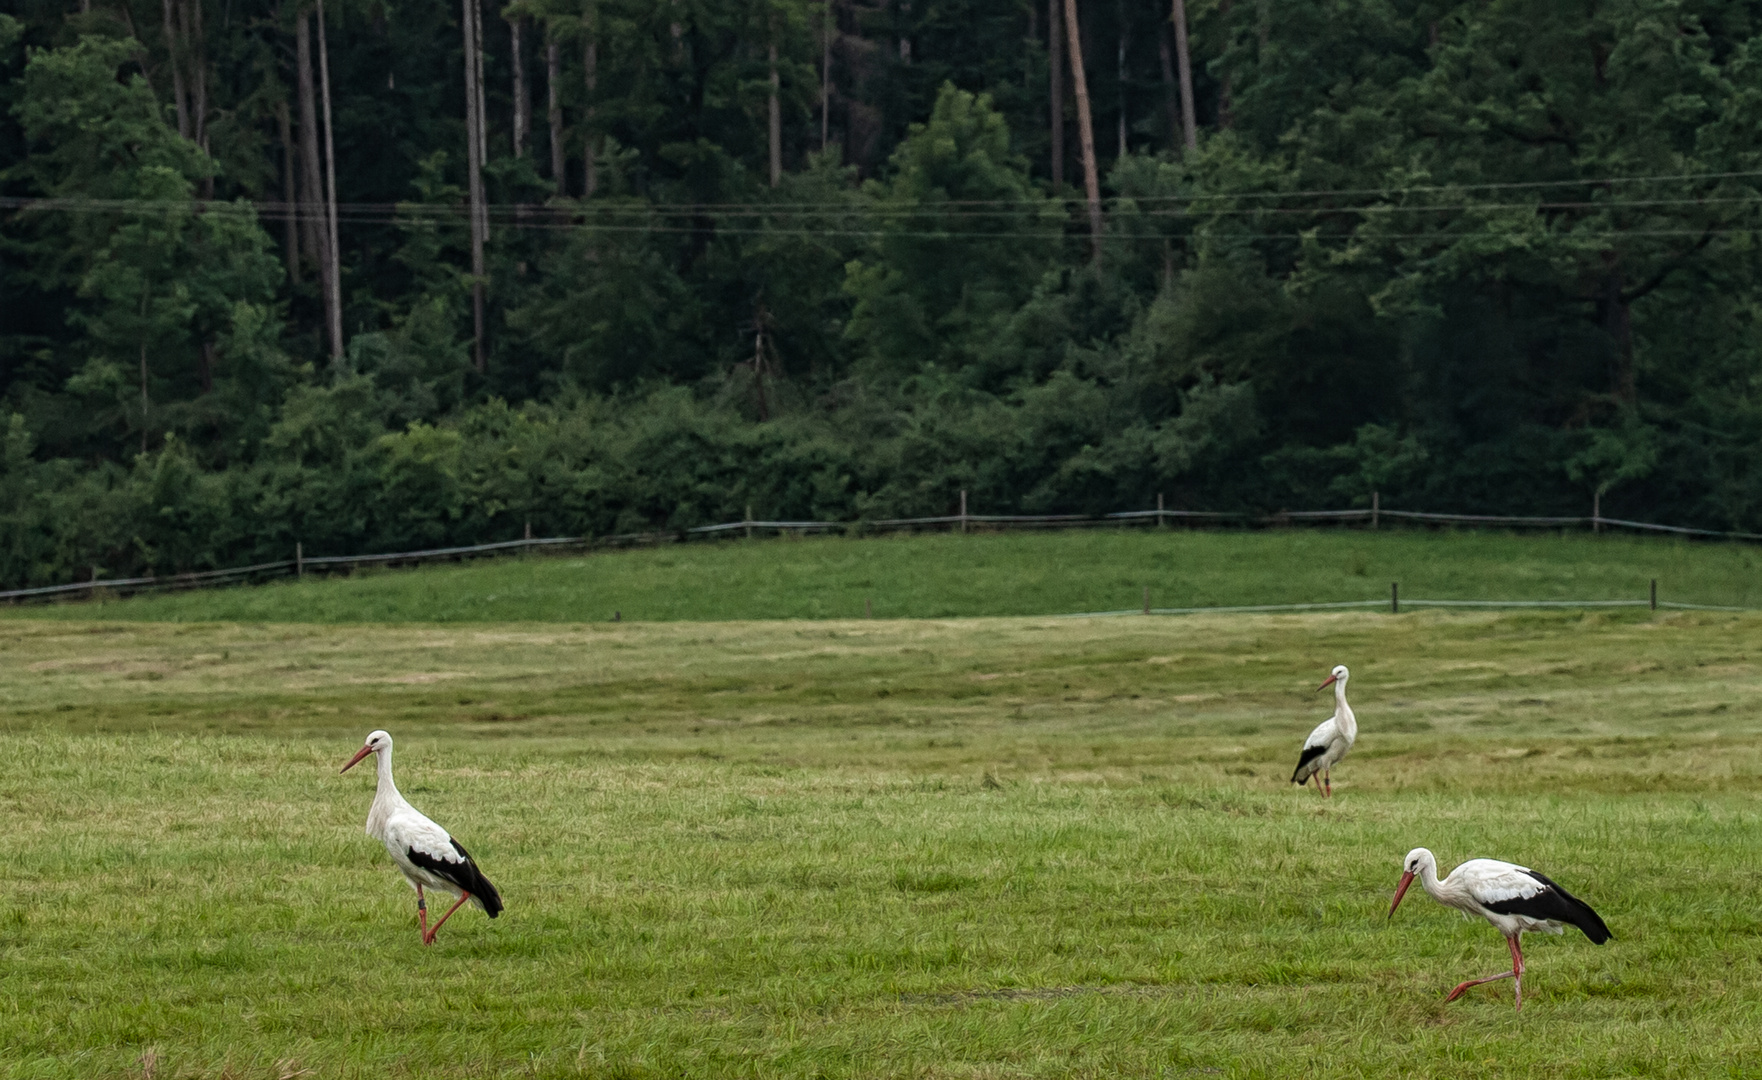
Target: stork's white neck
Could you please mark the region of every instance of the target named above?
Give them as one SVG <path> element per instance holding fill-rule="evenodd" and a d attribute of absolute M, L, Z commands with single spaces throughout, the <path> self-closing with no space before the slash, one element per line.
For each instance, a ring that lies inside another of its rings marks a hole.
<path fill-rule="evenodd" d="M 1335 683 L 1336 710 L 1335 717 L 1336 726 L 1347 739 L 1356 740 L 1356 717 L 1346 699 L 1346 679 L 1342 678 Z"/>
<path fill-rule="evenodd" d="M 1425 891 L 1435 899 L 1445 903 L 1449 902 L 1445 897 L 1443 888 L 1437 873 L 1437 865 L 1434 858 L 1428 853 L 1420 862 L 1419 875 L 1420 882 Z"/>
<path fill-rule="evenodd" d="M 377 778 L 376 794 L 367 819 L 366 831 L 369 836 L 382 839 L 385 824 L 395 809 L 408 805 L 395 785 L 392 762 L 392 747 L 388 746 L 375 753 Z"/>

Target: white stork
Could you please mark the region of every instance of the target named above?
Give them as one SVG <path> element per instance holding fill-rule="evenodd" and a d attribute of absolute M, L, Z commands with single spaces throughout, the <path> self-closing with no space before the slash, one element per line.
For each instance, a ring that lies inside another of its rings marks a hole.
<path fill-rule="evenodd" d="M 469 854 L 447 831 L 412 807 L 397 790 L 392 773 L 392 737 L 381 729 L 369 734 L 364 745 L 342 769 L 343 773 L 371 754 L 377 755 L 377 790 L 367 818 L 365 833 L 383 843 L 395 864 L 417 892 L 422 941 L 430 946 L 442 925 L 468 899 L 494 919 L 504 907 L 495 887 L 485 878 Z M 455 904 L 430 928 L 428 923 L 424 888 L 457 895 Z"/>
<path fill-rule="evenodd" d="M 1306 740 L 1291 782 L 1303 786 L 1313 777 L 1320 775 L 1324 796 L 1331 796 L 1331 766 L 1341 760 L 1353 746 L 1357 733 L 1355 714 L 1347 702 L 1345 692 L 1350 673 L 1344 665 L 1334 667 L 1330 676 L 1316 691 L 1335 685 L 1336 708 L 1333 715 L 1315 728 Z"/>
<path fill-rule="evenodd" d="M 1567 923 L 1579 927 L 1594 944 L 1603 944 L 1612 934 L 1594 910 L 1541 873 L 1519 865 L 1491 859 L 1474 859 L 1460 864 L 1446 879 L 1438 880 L 1435 856 L 1423 847 L 1410 851 L 1389 914 L 1390 918 L 1417 874 L 1426 892 L 1442 904 L 1486 919 L 1506 937 L 1512 958 L 1512 970 L 1458 984 L 1445 1001 L 1453 1001 L 1473 986 L 1506 978 L 1514 979 L 1516 1008 L 1521 1009 L 1521 976 L 1525 972 L 1519 936 L 1525 931 L 1561 934 Z"/>

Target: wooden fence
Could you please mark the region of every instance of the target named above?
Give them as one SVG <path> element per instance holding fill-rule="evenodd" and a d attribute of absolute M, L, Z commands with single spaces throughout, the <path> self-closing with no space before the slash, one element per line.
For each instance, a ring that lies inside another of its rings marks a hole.
<path fill-rule="evenodd" d="M 126 578 L 97 578 L 82 582 L 0 591 L 0 600 L 11 604 L 223 586 L 317 573 L 348 573 L 358 568 L 408 566 L 551 549 L 607 549 L 736 536 L 838 532 L 850 535 L 885 532 L 943 530 L 964 533 L 1010 529 L 1196 526 L 1271 528 L 1329 524 L 1379 528 L 1385 519 L 1422 525 L 1509 528 L 1589 528 L 1593 531 L 1626 530 L 1711 539 L 1759 541 L 1762 534 L 1671 526 L 1601 516 L 1595 503 L 1591 516 L 1512 516 L 1449 514 L 1383 509 L 1377 496 L 1369 509 L 1286 511 L 1269 514 L 1164 509 L 1125 511 L 1106 514 L 996 515 L 968 513 L 967 492 L 962 491 L 959 514 L 901 519 L 863 519 L 847 522 L 755 519 L 749 506 L 745 520 L 675 530 L 602 536 L 527 538 L 501 542 L 390 553 L 308 556 L 297 543 L 292 558 L 246 566 L 177 574 Z M 1381 605 L 1382 600 L 1341 605 L 1288 605 L 1204 610 L 1301 610 L 1313 607 Z M 1474 606 L 1480 601 L 1396 600 L 1409 606 Z M 1588 606 L 1569 602 L 1530 602 L 1529 606 Z M 1199 609 L 1149 609 L 1145 613 L 1177 614 Z M 1637 601 L 1607 601 L 1611 605 L 1645 604 Z M 1687 607 L 1692 605 L 1658 604 L 1653 597 L 1653 606 Z M 1500 606 L 1527 606 L 1515 600 Z"/>

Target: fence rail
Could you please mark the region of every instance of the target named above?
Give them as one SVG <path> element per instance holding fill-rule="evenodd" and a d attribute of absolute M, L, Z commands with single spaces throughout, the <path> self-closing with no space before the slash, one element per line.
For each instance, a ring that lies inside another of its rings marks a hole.
<path fill-rule="evenodd" d="M 580 543 L 580 538 L 528 538 L 520 540 L 407 552 L 348 556 L 332 556 L 300 557 L 299 561 L 307 568 L 331 566 L 353 566 L 375 565 L 401 561 L 418 562 L 457 558 L 475 554 L 491 554 L 509 551 L 569 545 Z M 295 562 L 277 564 L 263 564 L 292 567 Z"/>
<path fill-rule="evenodd" d="M 1400 608 L 1543 609 L 1638 608 L 1723 612 L 1747 612 L 1755 609 L 1724 605 L 1711 605 L 1641 599 L 1621 600 L 1442 600 L 1400 598 Z M 1157 607 L 1074 613 L 1063 617 L 1072 618 L 1098 618 L 1141 615 L 1163 616 L 1207 614 L 1262 613 L 1296 613 L 1312 611 L 1363 609 L 1393 609 L 1390 599 L 1352 601 L 1254 605 L 1204 606 L 1167 608 Z"/>
<path fill-rule="evenodd" d="M 1461 525 L 1473 527 L 1606 528 L 1714 539 L 1762 542 L 1762 533 L 1712 530 L 1603 517 L 1595 506 L 1591 516 L 1514 516 L 1438 513 L 1385 509 L 1374 495 L 1372 508 L 1267 513 L 1165 509 L 1135 510 L 1103 514 L 992 515 L 967 513 L 967 492 L 962 491 L 959 514 L 911 518 L 834 521 L 758 520 L 748 508 L 747 519 L 678 530 L 598 536 L 532 538 L 393 553 L 306 556 L 297 544 L 294 558 L 244 566 L 168 575 L 110 578 L 0 591 L 0 601 L 15 603 L 155 591 L 214 587 L 315 572 L 345 572 L 364 567 L 410 565 L 547 549 L 649 546 L 700 538 L 777 533 L 843 532 L 848 534 L 941 528 L 964 533 L 977 529 L 1100 527 L 1179 523 L 1275 527 L 1308 523 L 1366 524 L 1376 529 L 1383 518 L 1427 525 Z M 1311 610 L 1381 606 L 1384 600 L 1330 603 L 1141 609 L 1125 612 L 1089 612 L 1081 616 Z M 1505 601 L 1400 599 L 1399 604 L 1418 607 L 1556 607 L 1645 606 L 1649 601 Z M 1706 610 L 1741 610 L 1745 609 L 1653 601 L 1652 607 Z"/>

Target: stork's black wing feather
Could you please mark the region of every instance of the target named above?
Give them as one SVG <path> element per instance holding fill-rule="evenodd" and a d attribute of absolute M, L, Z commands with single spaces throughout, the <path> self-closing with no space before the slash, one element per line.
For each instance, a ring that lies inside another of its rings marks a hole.
<path fill-rule="evenodd" d="M 496 889 L 482 873 L 470 855 L 456 839 L 450 839 L 451 845 L 460 857 L 459 861 L 437 859 L 412 847 L 408 849 L 408 857 L 413 864 L 430 871 L 452 883 L 481 902 L 484 909 L 490 918 L 495 918 L 504 907 Z"/>
<path fill-rule="evenodd" d="M 1309 762 L 1323 754 L 1327 749 L 1326 745 L 1312 745 L 1304 747 L 1292 778 L 1292 783 L 1303 783 L 1305 778 L 1300 778 L 1304 768 Z"/>
<path fill-rule="evenodd" d="M 1484 904 L 1487 909 L 1499 914 L 1520 915 L 1539 920 L 1552 920 L 1576 926 L 1594 943 L 1601 944 L 1612 936 L 1604 922 L 1591 907 L 1539 872 L 1526 870 L 1521 871 L 1544 887 L 1531 897 L 1518 897 Z"/>

